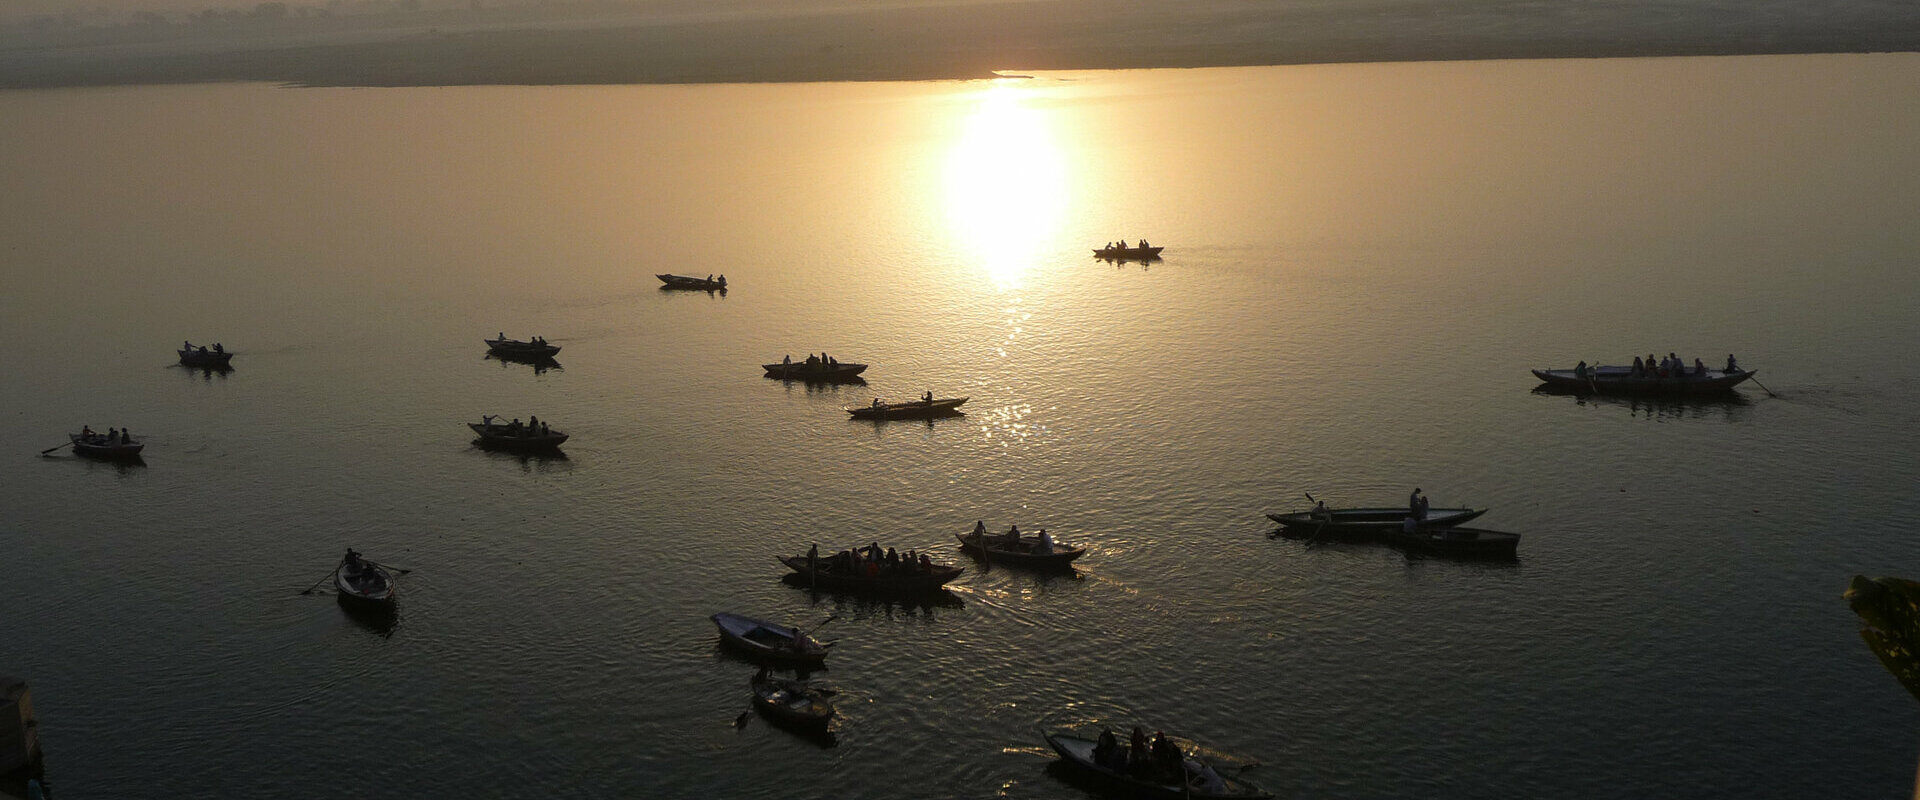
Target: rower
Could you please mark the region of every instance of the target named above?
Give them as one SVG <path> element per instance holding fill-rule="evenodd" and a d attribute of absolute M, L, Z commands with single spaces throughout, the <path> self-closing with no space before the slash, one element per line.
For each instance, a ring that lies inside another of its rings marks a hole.
<path fill-rule="evenodd" d="M 1418 518 L 1422 515 L 1423 499 L 1420 495 L 1422 490 L 1417 486 L 1409 496 L 1409 508 L 1410 512 L 1414 517 Z"/>
<path fill-rule="evenodd" d="M 222 353 L 224 352 L 222 344 L 217 342 L 213 347 L 214 353 Z"/>
<path fill-rule="evenodd" d="M 1054 541 L 1043 527 L 1040 532 L 1038 537 L 1039 541 L 1036 547 L 1036 552 L 1043 555 L 1052 554 Z"/>
<path fill-rule="evenodd" d="M 1018 545 L 1020 541 L 1020 534 L 1016 525 L 1011 525 L 1009 530 L 1006 535 L 1008 542 L 1013 545 Z"/>
<path fill-rule="evenodd" d="M 1725 372 L 1730 373 L 1734 373 L 1740 371 L 1735 358 L 1733 354 L 1728 354 L 1726 365 Z"/>
<path fill-rule="evenodd" d="M 923 396 L 923 402 L 928 405 L 931 405 L 933 401 L 933 396 L 930 390 L 927 390 Z"/>
<path fill-rule="evenodd" d="M 986 531 L 983 520 L 977 520 L 976 525 L 972 532 L 973 536 L 982 540 L 986 537 Z"/>

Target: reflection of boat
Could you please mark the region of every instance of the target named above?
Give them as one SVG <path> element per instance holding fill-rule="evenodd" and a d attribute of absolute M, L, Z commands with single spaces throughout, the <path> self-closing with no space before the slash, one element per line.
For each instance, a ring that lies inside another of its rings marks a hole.
<path fill-rule="evenodd" d="M 1407 551 L 1422 554 L 1457 558 L 1512 559 L 1516 557 L 1520 534 L 1472 528 L 1446 527 L 1421 529 L 1410 532 L 1401 529 L 1390 532 L 1389 540 L 1393 545 Z"/>
<path fill-rule="evenodd" d="M 187 366 L 214 369 L 228 367 L 233 353 L 222 350 L 209 350 L 203 346 L 197 349 L 182 349 L 177 351 L 180 363 Z"/>
<path fill-rule="evenodd" d="M 1016 543 L 1004 535 L 981 534 L 977 530 L 955 535 L 964 550 L 990 562 L 1044 569 L 1071 569 L 1071 563 L 1086 552 L 1086 547 L 1054 543 L 1047 552 L 1041 552 L 1041 543 L 1038 537 L 1021 537 Z"/>
<path fill-rule="evenodd" d="M 1391 508 L 1362 508 L 1329 510 L 1324 512 L 1306 511 L 1266 515 L 1293 535 L 1316 536 L 1322 533 L 1338 535 L 1375 535 L 1383 537 L 1399 529 L 1410 512 L 1406 507 Z M 1429 528 L 1454 526 L 1475 518 L 1485 513 L 1487 509 L 1457 508 L 1430 509 L 1421 525 Z"/>
<path fill-rule="evenodd" d="M 867 368 L 866 364 L 839 362 L 823 363 L 815 359 L 810 361 L 774 363 L 762 365 L 767 377 L 780 379 L 827 382 L 849 382 L 860 380 L 860 374 Z"/>
<path fill-rule="evenodd" d="M 715 281 L 696 277 L 667 274 L 657 274 L 655 277 L 662 281 L 666 288 L 714 291 L 725 291 L 728 287 L 723 275 Z"/>
<path fill-rule="evenodd" d="M 873 405 L 861 407 L 850 406 L 843 409 L 855 419 L 902 419 L 957 415 L 957 408 L 968 400 L 968 397 L 910 401 L 901 403 L 887 403 L 876 400 Z"/>
<path fill-rule="evenodd" d="M 825 556 L 810 560 L 808 556 L 778 557 L 779 561 L 793 571 L 802 582 L 822 588 L 883 593 L 907 593 L 937 591 L 964 572 L 964 567 L 934 564 L 922 569 L 916 563 L 890 567 L 872 560 L 855 563 L 852 551 L 842 551 L 834 556 Z"/>
<path fill-rule="evenodd" d="M 1107 247 L 1094 249 L 1093 253 L 1096 258 L 1111 260 L 1139 260 L 1158 259 L 1164 247 L 1159 246 L 1149 247 Z"/>
<path fill-rule="evenodd" d="M 96 434 L 91 436 L 75 433 L 69 435 L 74 452 L 78 455 L 107 460 L 128 460 L 137 459 L 145 446 L 142 442 L 129 436 L 123 442 L 121 436 L 103 436 Z"/>
<path fill-rule="evenodd" d="M 790 626 L 780 625 L 721 611 L 709 617 L 716 625 L 723 640 L 740 651 L 761 660 L 785 664 L 817 666 L 823 663 L 828 653 L 827 648 Z"/>
<path fill-rule="evenodd" d="M 809 685 L 806 681 L 774 678 L 764 668 L 753 676 L 751 683 L 756 708 L 776 721 L 803 728 L 819 729 L 827 726 L 835 714 L 830 691 Z"/>
<path fill-rule="evenodd" d="M 391 575 L 384 569 L 350 552 L 335 573 L 334 580 L 339 601 L 342 605 L 370 610 L 391 609 L 395 603 L 394 585 Z"/>
<path fill-rule="evenodd" d="M 1191 773 L 1181 772 L 1186 778 L 1136 773 L 1122 766 L 1127 750 L 1125 742 L 1117 745 L 1121 762 L 1103 764 L 1097 756 L 1098 741 L 1060 733 L 1047 733 L 1044 737 L 1064 762 L 1078 769 L 1080 774 L 1097 781 L 1107 790 L 1121 796 L 1183 800 L 1190 798 L 1240 798 L 1246 800 L 1257 800 L 1273 796 L 1257 786 L 1235 778 L 1220 777 L 1219 783 L 1210 790 L 1204 783 L 1191 779 Z M 1209 762 L 1198 754 L 1182 752 L 1183 761 L 1190 760 L 1216 771 L 1224 767 Z"/>
<path fill-rule="evenodd" d="M 1749 379 L 1756 373 L 1749 370 L 1722 371 L 1709 369 L 1697 374 L 1688 370 L 1683 375 L 1661 377 L 1656 374 L 1636 376 L 1632 368 L 1623 366 L 1600 366 L 1590 368 L 1586 377 L 1577 376 L 1575 369 L 1555 370 L 1531 370 L 1544 384 L 1560 388 L 1606 394 L 1651 394 L 1684 395 L 1722 393 L 1731 391 L 1735 386 Z"/>
<path fill-rule="evenodd" d="M 489 418 L 484 423 L 466 423 L 479 437 L 478 442 L 481 446 L 520 451 L 546 450 L 558 447 L 569 438 L 568 434 L 550 428 L 543 430 L 530 425 L 515 426 L 495 423 Z"/>
<path fill-rule="evenodd" d="M 531 360 L 551 359 L 562 348 L 542 341 L 523 341 L 500 338 L 491 340 L 484 340 L 491 354 L 504 359 Z"/>

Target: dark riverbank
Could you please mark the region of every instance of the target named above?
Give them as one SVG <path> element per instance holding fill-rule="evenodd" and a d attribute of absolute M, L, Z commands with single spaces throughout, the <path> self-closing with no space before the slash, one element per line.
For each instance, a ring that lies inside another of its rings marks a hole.
<path fill-rule="evenodd" d="M 1336 8 L 1197 4 L 1175 8 L 1116 3 L 1037 3 L 867 10 L 773 18 L 528 27 L 509 30 L 407 27 L 345 41 L 263 37 L 231 42 L 214 39 L 85 46 L 0 48 L 0 88 L 236 81 L 264 81 L 316 86 L 381 86 L 777 82 L 972 79 L 1000 70 L 1134 69 L 1351 62 L 1920 51 L 1920 12 L 1908 7 L 1863 5 L 1841 15 L 1785 4 L 1754 4 L 1732 13 L 1723 7 L 1594 3 L 1541 7 L 1521 4 L 1344 4 Z"/>

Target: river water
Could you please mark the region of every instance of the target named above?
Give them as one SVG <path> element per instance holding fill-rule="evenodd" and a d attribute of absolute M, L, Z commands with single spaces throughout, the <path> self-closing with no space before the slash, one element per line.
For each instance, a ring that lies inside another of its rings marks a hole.
<path fill-rule="evenodd" d="M 1892 796 L 1911 787 L 1919 707 L 1865 650 L 1840 594 L 1853 573 L 1920 576 L 1916 281 L 1920 57 L 1866 55 L 1377 65 L 1058 74 L 990 82 L 343 90 L 242 84 L 0 93 L 1 337 L 14 344 L 0 389 L 0 543 L 10 574 L 0 586 L 0 669 L 33 685 L 52 784 L 63 797 L 307 796 L 336 791 L 387 797 L 1087 797 L 1052 773 L 1040 729 L 1140 723 L 1260 762 L 1245 776 L 1286 797 Z M 1330 504 L 1398 505 L 1412 487 L 1524 536 L 1516 564 L 1415 560 L 1380 546 L 1273 539 L 1264 512 Z M 840 712 L 831 748 L 741 715 L 752 667 L 720 652 L 708 615 L 721 609 L 822 627 Z M 875 541 L 969 564 L 947 601 L 929 604 L 818 596 L 782 583 L 775 556 Z M 1718 366 L 1731 351 L 1765 383 L 1716 402 L 1611 401 L 1539 394 L 1527 369 L 1673 352 Z M 350 546 L 406 569 L 396 626 L 363 625 L 308 587 Z M 981 567 L 952 548 L 977 518 L 1090 546 L 1074 577 Z M 463 421 L 536 415 L 573 435 L 562 458 L 522 458 L 474 450 Z M 870 366 L 867 385 L 817 389 L 765 379 L 756 365 L 820 350 Z M 149 444 L 141 466 L 37 455 L 81 426 L 128 426 Z M 854 423 L 840 407 L 926 392 L 970 398 L 963 417 L 926 422 Z M 503 332 L 562 345 L 554 370 L 486 360 L 481 340 Z M 233 349 L 235 370 L 212 375 L 171 364 L 181 339 Z M 1166 246 L 1163 262 L 1093 262 L 1088 250 L 1120 236 Z M 660 291 L 660 272 L 728 276 L 727 295 Z"/>

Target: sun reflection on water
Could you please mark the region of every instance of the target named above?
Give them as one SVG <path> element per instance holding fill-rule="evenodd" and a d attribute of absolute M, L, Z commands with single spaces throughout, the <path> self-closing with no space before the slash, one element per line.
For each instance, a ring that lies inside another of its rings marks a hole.
<path fill-rule="evenodd" d="M 997 285 L 1018 286 L 1022 275 L 1054 237 L 1066 204 L 1066 179 L 1063 155 L 1046 114 L 1025 104 L 1033 93 L 1017 79 L 996 80 L 978 95 L 976 108 L 962 121 L 962 131 L 947 163 L 948 216 L 958 250 L 983 266 Z"/>

